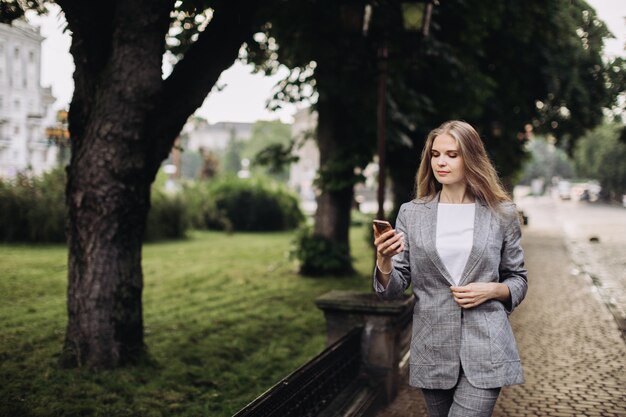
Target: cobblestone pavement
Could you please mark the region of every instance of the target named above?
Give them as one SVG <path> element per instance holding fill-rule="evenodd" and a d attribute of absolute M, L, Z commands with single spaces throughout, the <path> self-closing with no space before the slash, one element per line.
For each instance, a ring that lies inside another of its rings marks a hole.
<path fill-rule="evenodd" d="M 503 388 L 494 412 L 494 417 L 543 416 L 615 416 L 626 417 L 626 346 L 612 316 L 601 301 L 596 289 L 585 274 L 574 274 L 575 268 L 567 252 L 562 231 L 546 214 L 531 211 L 531 225 L 524 230 L 524 246 L 529 277 L 529 291 L 525 300 L 511 316 L 511 321 L 518 344 L 525 374 L 526 384 Z M 403 385 L 395 401 L 379 413 L 376 417 L 411 417 L 426 416 L 424 404 L 419 390 L 408 387 L 406 374 Z"/>
<path fill-rule="evenodd" d="M 570 253 L 578 266 L 581 273 L 588 274 L 592 279 L 602 299 L 612 313 L 622 331 L 623 336 L 626 336 L 626 209 L 602 204 L 591 204 L 584 202 L 569 201 L 553 203 L 558 208 L 558 217 L 561 221 Z"/>

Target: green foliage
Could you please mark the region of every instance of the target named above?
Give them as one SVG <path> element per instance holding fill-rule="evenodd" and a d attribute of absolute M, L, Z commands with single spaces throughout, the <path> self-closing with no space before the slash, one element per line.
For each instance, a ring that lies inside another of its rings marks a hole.
<path fill-rule="evenodd" d="M 433 10 L 429 38 L 418 39 L 407 35 L 402 26 L 401 2 L 375 1 L 368 36 L 344 30 L 341 23 L 343 2 L 313 0 L 304 4 L 299 2 L 265 10 L 270 21 L 258 43 L 248 43 L 248 60 L 255 63 L 260 71 L 276 72 L 279 62 L 291 68 L 291 72 L 277 87 L 272 104 L 305 101 L 318 94 L 317 109 L 325 100 L 333 103 L 331 114 L 353 130 L 346 132 L 335 126 L 330 138 L 337 160 L 323 161 L 318 185 L 324 190 L 349 187 L 359 179 L 348 176 L 362 159 L 369 161 L 375 146 L 375 94 L 378 76 L 376 50 L 383 36 L 389 52 L 387 94 L 387 159 L 398 204 L 411 198 L 418 159 L 427 132 L 445 120 L 462 118 L 477 127 L 498 170 L 505 182 L 517 174 L 524 161 L 524 126 L 531 123 L 537 133 L 554 135 L 569 152 L 583 132 L 601 122 L 603 108 L 612 107 L 619 91 L 624 91 L 624 61 L 620 58 L 608 63 L 602 62 L 602 42 L 610 33 L 590 6 L 583 0 L 533 0 L 521 2 L 486 2 L 482 0 L 455 0 L 440 2 Z"/>
<path fill-rule="evenodd" d="M 554 135 L 560 147 L 570 151 L 578 138 L 587 130 L 601 122 L 603 109 L 614 105 L 619 87 L 619 82 L 607 83 L 615 78 L 611 63 L 602 62 L 602 42 L 610 33 L 585 1 L 537 0 L 518 2 L 486 2 L 478 0 L 441 2 L 434 10 L 431 37 L 423 42 L 418 51 L 414 68 L 409 67 L 392 78 L 391 95 L 397 99 L 392 118 L 404 122 L 392 124 L 389 143 L 390 159 L 394 161 L 390 168 L 394 184 L 401 184 L 395 195 L 401 195 L 397 204 L 411 198 L 418 155 L 423 146 L 426 133 L 447 119 L 464 119 L 478 128 L 490 155 L 505 182 L 516 175 L 524 161 L 524 126 L 531 123 L 536 133 Z"/>
<path fill-rule="evenodd" d="M 618 57 L 610 63 L 610 69 L 607 84 L 613 94 L 618 95 L 626 92 L 626 58 L 622 57 Z M 626 114 L 626 100 L 618 100 L 614 115 Z M 621 140 L 626 144 L 626 130 L 623 128 L 621 135 Z"/>
<path fill-rule="evenodd" d="M 534 178 L 542 178 L 548 183 L 554 175 L 563 178 L 572 178 L 574 171 L 573 165 L 563 150 L 549 143 L 542 137 L 537 137 L 529 144 L 528 149 L 530 153 L 530 158 L 524 166 L 520 183 L 528 185 Z"/>
<path fill-rule="evenodd" d="M 353 209 L 351 212 L 350 222 L 351 226 L 366 226 L 371 229 L 372 222 L 375 217 L 371 214 L 363 213 L 359 210 Z"/>
<path fill-rule="evenodd" d="M 191 222 L 196 227 L 223 230 L 250 231 L 286 230 L 296 227 L 305 219 L 299 207 L 297 198 L 282 186 L 266 178 L 242 179 L 230 176 L 217 179 L 207 183 L 199 183 L 186 189 L 185 194 L 190 208 Z"/>
<path fill-rule="evenodd" d="M 281 3 L 280 7 L 269 7 L 264 10 L 265 16 L 272 23 L 263 27 L 263 33 L 255 37 L 257 43 L 248 43 L 247 60 L 255 64 L 258 70 L 273 73 L 282 64 L 290 68 L 290 73 L 276 86 L 275 93 L 268 106 L 279 109 L 281 103 L 312 102 L 319 115 L 316 139 L 320 148 L 321 165 L 316 185 L 323 192 L 339 191 L 351 187 L 363 178 L 354 174 L 355 168 L 364 168 L 371 159 L 375 147 L 376 129 L 376 104 L 377 68 L 375 39 L 346 31 L 342 23 L 345 3 L 327 0 L 315 0 L 308 2 L 295 2 Z M 380 11 L 394 8 L 384 1 L 382 6 L 375 9 L 374 14 L 381 17 Z M 378 30 L 382 21 L 376 18 L 373 30 Z"/>
<path fill-rule="evenodd" d="M 286 256 L 295 232 L 226 234 L 215 232 L 191 232 L 189 239 L 144 245 L 142 260 L 145 284 L 143 292 L 145 339 L 153 363 L 100 372 L 59 369 L 56 359 L 62 348 L 66 325 L 67 249 L 61 245 L 48 246 L 2 245 L 0 249 L 0 358 L 0 415 L 52 417 L 67 416 L 97 417 L 208 416 L 231 416 L 271 386 L 325 348 L 325 320 L 314 304 L 315 298 L 331 290 L 350 290 L 367 291 L 371 285 L 372 258 L 358 231 L 351 235 L 357 273 L 341 279 L 333 276 L 312 280 L 299 278 Z"/>
<path fill-rule="evenodd" d="M 151 194 L 151 207 L 147 217 L 146 230 L 144 238 L 145 241 L 154 241 L 168 239 L 177 239 L 184 238 L 189 225 L 189 221 L 187 217 L 185 203 L 180 195 L 172 194 L 168 194 L 161 190 L 153 187 Z"/>
<path fill-rule="evenodd" d="M 253 124 L 250 140 L 246 142 L 242 153 L 243 157 L 247 158 L 251 160 L 266 147 L 274 144 L 289 145 L 291 141 L 291 126 L 278 120 L 273 121 L 258 121 Z"/>
<path fill-rule="evenodd" d="M 293 154 L 295 143 L 291 138 L 291 126 L 276 120 L 274 121 L 257 121 L 253 126 L 250 140 L 246 142 L 242 153 L 244 157 L 252 161 L 251 171 L 257 175 L 267 175 L 279 181 L 284 182 L 288 181 L 289 167 L 290 164 L 298 160 Z"/>
<path fill-rule="evenodd" d="M 168 193 L 164 191 L 169 176 L 160 169 L 152 185 L 151 192 L 151 203 L 146 222 L 146 226 L 144 237 L 144 241 L 155 241 L 171 239 L 179 239 L 184 238 L 190 225 L 189 217 L 187 213 L 186 203 L 182 197 L 174 193 Z"/>
<path fill-rule="evenodd" d="M 232 224 L 228 219 L 224 211 L 219 209 L 216 204 L 213 196 L 211 187 L 205 182 L 195 182 L 193 183 L 185 184 L 183 190 L 183 196 L 185 203 L 190 226 L 194 229 L 201 229 L 224 230 L 230 232 L 233 230 Z"/>
<path fill-rule="evenodd" d="M 67 210 L 65 200 L 66 173 L 64 169 L 58 168 L 39 177 L 18 176 L 15 180 L 0 180 L 0 240 L 6 242 L 51 243 L 60 243 L 66 241 Z M 163 193 L 160 189 L 165 180 L 165 175 L 158 175 L 152 193 L 151 209 L 148 215 L 146 233 L 146 240 L 172 239 L 184 237 L 188 224 L 186 219 L 185 206 L 180 197 Z"/>
<path fill-rule="evenodd" d="M 286 230 L 295 228 L 305 219 L 299 208 L 297 198 L 280 186 L 271 184 L 269 181 L 261 179 L 247 180 L 232 177 L 224 179 L 212 184 L 211 193 L 218 209 L 222 211 L 232 224 L 234 230 L 260 231 L 265 230 Z"/>
<path fill-rule="evenodd" d="M 296 143 L 292 142 L 286 145 L 281 143 L 270 144 L 258 152 L 255 156 L 253 162 L 254 165 L 266 167 L 268 174 L 272 174 L 287 179 L 288 168 L 291 163 L 297 162 L 300 158 L 293 154 L 294 144 Z"/>
<path fill-rule="evenodd" d="M 30 242 L 34 243 L 53 242 L 65 242 L 66 219 L 65 192 L 65 185 L 66 181 L 65 172 L 62 168 L 58 168 L 40 177 L 19 176 L 14 180 L 0 180 L 0 240 L 7 242 Z"/>
<path fill-rule="evenodd" d="M 327 162 L 319 168 L 317 177 L 313 183 L 320 189 L 329 192 L 350 189 L 359 182 L 363 182 L 365 179 L 361 169 L 356 169 L 353 167 L 359 167 L 363 168 L 368 164 L 361 154 L 351 154 L 345 150 L 332 156 L 331 156 Z"/>
<path fill-rule="evenodd" d="M 626 144 L 619 140 L 620 134 L 624 127 L 621 123 L 614 122 L 604 124 L 585 135 L 577 144 L 574 154 L 575 166 L 578 176 L 595 179 L 599 181 L 603 189 L 603 194 L 612 199 L 621 201 L 621 196 L 626 193 Z"/>
<path fill-rule="evenodd" d="M 299 263 L 299 271 L 301 275 L 312 276 L 345 275 L 353 273 L 352 262 L 348 245 L 342 243 L 338 243 L 324 237 L 314 235 L 312 231 L 309 227 L 303 227 L 299 231 L 294 240 L 291 252 L 292 258 L 297 259 Z"/>

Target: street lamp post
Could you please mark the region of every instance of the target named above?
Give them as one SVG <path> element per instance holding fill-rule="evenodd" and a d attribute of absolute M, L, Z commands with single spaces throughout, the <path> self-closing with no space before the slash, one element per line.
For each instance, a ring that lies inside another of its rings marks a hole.
<path fill-rule="evenodd" d="M 384 211 L 386 171 L 385 154 L 386 132 L 386 97 L 387 93 L 388 51 L 387 41 L 384 35 L 377 49 L 378 70 L 377 137 L 377 149 L 379 170 L 378 175 L 378 183 L 377 198 L 378 206 L 377 219 L 384 219 Z M 415 1 L 407 1 L 400 3 L 404 30 L 410 34 L 411 38 L 428 35 L 433 6 L 438 4 L 438 0 L 419 0 Z M 347 33 L 354 34 L 360 33 L 364 36 L 368 36 L 373 10 L 372 4 L 364 0 L 344 0 L 340 6 L 340 18 L 342 27 Z M 411 47 L 416 47 L 412 42 Z"/>

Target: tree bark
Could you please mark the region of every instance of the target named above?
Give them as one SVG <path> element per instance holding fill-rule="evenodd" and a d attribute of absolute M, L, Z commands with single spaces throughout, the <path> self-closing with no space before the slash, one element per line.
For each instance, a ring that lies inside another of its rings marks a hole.
<path fill-rule="evenodd" d="M 324 188 L 318 197 L 315 217 L 314 235 L 326 238 L 339 245 L 343 245 L 348 254 L 350 253 L 349 236 L 350 217 L 354 191 L 352 181 L 354 166 L 341 161 L 345 154 L 343 147 L 347 139 L 345 130 L 347 121 L 343 116 L 341 97 L 332 99 L 321 93 L 317 104 L 318 113 L 317 141 L 320 155 L 320 168 L 324 179 L 340 183 L 345 181 L 345 185 L 330 184 Z M 352 265 L 347 265 L 345 270 L 350 270 Z"/>
<path fill-rule="evenodd" d="M 350 213 L 354 196 L 354 167 L 348 157 L 350 138 L 347 131 L 349 122 L 345 117 L 345 107 L 341 97 L 331 95 L 321 93 L 317 105 L 318 116 L 317 135 L 317 142 L 320 154 L 320 175 L 322 192 L 317 199 L 317 208 L 315 212 L 315 225 L 313 231 L 314 235 L 323 237 L 332 242 L 334 255 L 342 253 L 343 265 L 325 273 L 343 274 L 352 272 L 352 263 L 350 259 Z"/>
<path fill-rule="evenodd" d="M 150 200 L 150 188 L 162 161 L 168 154 L 187 118 L 200 105 L 223 71 L 233 63 L 244 40 L 252 36 L 258 1 L 215 2 L 214 18 L 167 80 L 162 79 L 161 66 L 173 0 L 132 0 L 83 2 L 79 0 L 59 0 L 72 32 L 71 52 L 76 66 L 74 75 L 75 89 L 69 114 L 72 153 L 68 173 L 66 196 L 69 209 L 68 230 L 68 324 L 60 365 L 69 367 L 110 368 L 133 362 L 144 354 L 142 307 L 143 275 L 141 265 L 141 248 Z"/>
<path fill-rule="evenodd" d="M 337 46 L 329 55 L 319 57 L 315 75 L 318 98 L 316 107 L 318 114 L 318 123 L 316 137 L 320 155 L 319 179 L 321 192 L 317 199 L 317 209 L 315 215 L 314 235 L 325 238 L 333 243 L 334 250 L 342 253 L 346 263 L 337 273 L 351 273 L 349 232 L 351 215 L 354 199 L 354 185 L 359 179 L 355 172 L 357 168 L 363 169 L 371 159 L 376 125 L 368 120 L 362 120 L 370 113 L 375 120 L 376 84 L 371 82 L 374 66 L 362 64 L 368 57 L 368 49 L 361 37 Z"/>
<path fill-rule="evenodd" d="M 92 368 L 108 368 L 134 361 L 144 350 L 142 311 L 143 276 L 141 266 L 141 247 L 150 198 L 150 185 L 156 172 L 148 163 L 149 138 L 145 133 L 150 122 L 148 118 L 161 87 L 161 61 L 164 50 L 164 35 L 168 22 L 168 10 L 166 2 L 152 3 L 152 8 L 145 9 L 136 2 L 120 3 L 110 20 L 110 38 L 100 33 L 99 50 L 86 50 L 92 32 L 84 32 L 76 22 L 69 7 L 68 22 L 74 28 L 72 52 L 76 62 L 75 81 L 76 89 L 70 108 L 70 129 L 72 133 L 72 156 L 68 170 L 67 202 L 69 207 L 68 308 L 68 323 L 61 364 L 65 366 L 86 366 Z"/>
<path fill-rule="evenodd" d="M 120 179 L 115 178 L 114 172 L 101 170 L 103 159 L 86 158 L 70 168 L 70 177 L 76 178 L 68 186 L 68 199 L 70 204 L 68 314 L 68 322 L 62 364 L 66 366 L 86 366 L 92 368 L 108 368 L 132 362 L 142 354 L 144 349 L 142 311 L 142 297 L 143 277 L 141 266 L 141 247 L 149 201 L 150 183 L 137 176 L 131 179 L 133 168 L 114 158 L 106 162 L 117 173 L 124 173 Z M 120 156 L 125 154 L 118 139 L 115 144 L 105 143 L 105 138 L 99 138 L 88 153 L 107 151 Z"/>

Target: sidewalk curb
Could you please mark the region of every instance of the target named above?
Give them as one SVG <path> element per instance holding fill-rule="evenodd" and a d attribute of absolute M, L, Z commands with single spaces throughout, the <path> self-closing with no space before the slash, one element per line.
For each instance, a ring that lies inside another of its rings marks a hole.
<path fill-rule="evenodd" d="M 598 276 L 587 269 L 583 263 L 577 261 L 580 257 L 576 256 L 579 252 L 584 252 L 583 248 L 578 247 L 574 241 L 564 236 L 564 242 L 566 250 L 571 261 L 577 269 L 579 273 L 574 275 L 582 275 L 596 292 L 600 300 L 605 306 L 613 317 L 622 336 L 622 340 L 626 343 L 626 317 L 623 316 L 613 303 L 610 295 L 605 289 L 602 284 L 602 279 Z"/>

